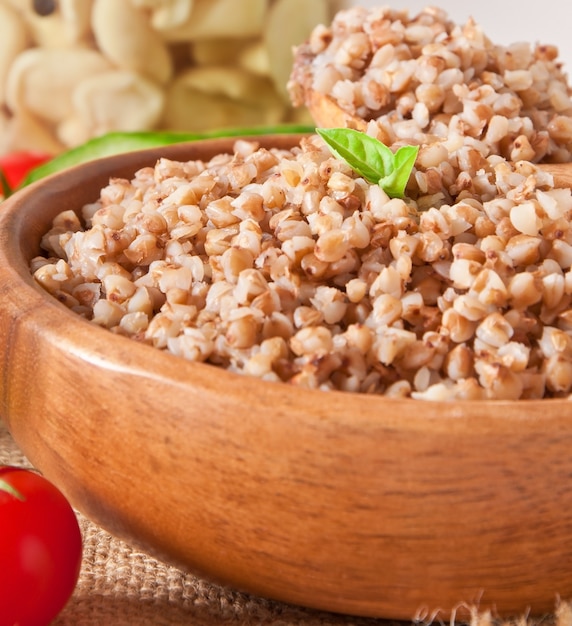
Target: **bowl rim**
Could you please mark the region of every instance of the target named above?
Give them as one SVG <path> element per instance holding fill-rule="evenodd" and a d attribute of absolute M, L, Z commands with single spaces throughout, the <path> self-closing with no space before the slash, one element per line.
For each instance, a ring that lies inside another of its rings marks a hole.
<path fill-rule="evenodd" d="M 361 420 L 361 409 L 372 404 L 390 408 L 387 413 L 379 416 L 379 422 L 391 427 L 421 429 L 431 421 L 432 428 L 441 422 L 443 428 L 464 428 L 469 431 L 492 419 L 498 428 L 499 422 L 513 428 L 515 420 L 521 429 L 526 425 L 534 431 L 540 419 L 544 429 L 553 418 L 545 409 L 550 405 L 553 414 L 558 409 L 572 409 L 572 394 L 566 398 L 556 398 L 509 400 L 479 400 L 429 401 L 337 390 L 324 390 L 295 387 L 280 382 L 266 381 L 233 372 L 209 363 L 192 362 L 153 347 L 113 333 L 92 323 L 71 311 L 35 282 L 30 271 L 24 243 L 27 217 L 40 205 L 60 198 L 73 205 L 72 181 L 77 177 L 84 179 L 98 178 L 106 183 L 114 170 L 134 171 L 146 163 L 161 157 L 172 159 L 184 157 L 189 152 L 226 149 L 238 140 L 254 140 L 268 146 L 285 137 L 289 145 L 295 145 L 304 135 L 300 134 L 234 137 L 200 140 L 110 156 L 79 164 L 41 179 L 18 191 L 4 201 L 0 207 L 0 278 L 1 292 L 13 298 L 0 298 L 0 318 L 11 305 L 13 315 L 22 314 L 13 299 L 20 294 L 31 303 L 25 313 L 32 323 L 44 326 L 48 324 L 53 339 L 67 344 L 70 350 L 84 350 L 66 340 L 66 328 L 78 329 L 87 341 L 108 343 L 110 348 L 106 363 L 108 367 L 123 368 L 126 364 L 116 360 L 128 344 L 134 357 L 131 366 L 138 371 L 148 371 L 148 364 L 143 368 L 135 363 L 140 361 L 151 362 L 153 371 L 159 376 L 175 359 L 183 381 L 195 370 L 217 371 L 217 378 L 223 377 L 225 385 L 261 384 L 274 395 L 283 396 L 295 389 L 300 398 L 313 398 L 318 394 L 330 394 L 345 407 L 350 400 L 356 409 L 356 426 Z M 504 408 L 517 406 L 522 414 L 504 413 Z M 50 212 L 49 223 L 62 208 Z M 5 350 L 3 367 L 7 366 L 7 354 Z M 558 417 L 555 421 L 562 427 L 562 418 Z M 428 416 L 423 409 L 431 407 Z M 44 233 L 35 232 L 36 239 Z M 148 359 L 151 350 L 155 358 Z M 74 205 L 78 211 L 82 205 Z"/>

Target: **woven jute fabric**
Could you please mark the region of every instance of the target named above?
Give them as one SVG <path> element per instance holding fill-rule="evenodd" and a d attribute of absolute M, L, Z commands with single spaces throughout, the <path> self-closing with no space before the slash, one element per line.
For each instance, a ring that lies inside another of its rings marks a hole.
<path fill-rule="evenodd" d="M 267 600 L 224 588 L 165 564 L 113 537 L 78 513 L 83 538 L 84 550 L 80 577 L 73 596 L 52 626 L 171 626 L 176 625 L 199 626 L 253 625 L 272 626 L 404 626 L 400 623 L 318 612 Z M 503 626 L 510 623 L 516 626 L 531 626 L 539 623 L 543 626 L 572 626 L 572 603 L 556 601 L 554 614 L 532 619 L 524 615 L 506 623 L 496 619 L 488 612 L 473 611 L 469 626 Z M 0 421 L 0 465 L 32 467 Z M 434 618 L 433 622 L 438 624 L 440 619 Z"/>

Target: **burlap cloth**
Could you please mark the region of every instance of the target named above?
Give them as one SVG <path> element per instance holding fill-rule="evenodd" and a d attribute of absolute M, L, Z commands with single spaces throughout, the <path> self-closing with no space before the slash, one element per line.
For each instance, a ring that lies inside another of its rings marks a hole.
<path fill-rule="evenodd" d="M 118 540 L 78 514 L 84 542 L 83 562 L 79 580 L 73 596 L 52 626 L 171 626 L 176 625 L 199 626 L 246 625 L 283 626 L 403 626 L 395 622 L 353 617 L 308 610 L 251 596 L 221 587 L 164 564 Z M 533 619 L 522 616 L 510 621 L 514 626 L 528 626 L 539 622 L 544 626 L 572 626 L 572 602 L 555 602 L 555 614 Z M 30 465 L 0 420 L 0 463 L 26 467 Z M 475 607 L 470 626 L 492 626 L 503 623 L 487 612 L 480 612 Z"/>

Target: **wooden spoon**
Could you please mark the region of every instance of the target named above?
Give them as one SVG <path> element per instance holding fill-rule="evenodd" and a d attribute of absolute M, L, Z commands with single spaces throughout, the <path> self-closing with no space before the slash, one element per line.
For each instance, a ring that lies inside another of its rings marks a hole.
<path fill-rule="evenodd" d="M 311 90 L 307 90 L 306 95 L 306 104 L 314 121 L 318 127 L 329 128 L 341 128 L 345 127 L 365 131 L 367 127 L 367 122 L 363 119 L 342 109 L 340 106 L 331 96 Z M 555 187 L 567 187 L 572 188 L 572 163 L 561 163 L 557 164 L 539 164 L 540 168 L 553 174 Z"/>
<path fill-rule="evenodd" d="M 366 121 L 342 109 L 336 101 L 331 96 L 317 92 L 313 90 L 307 90 L 305 102 L 313 119 L 318 127 L 329 128 L 342 128 L 346 127 L 358 130 L 365 131 L 367 126 Z"/>
<path fill-rule="evenodd" d="M 558 163 L 556 164 L 539 164 L 539 168 L 549 172 L 553 175 L 555 187 L 565 187 L 572 188 L 572 163 Z"/>

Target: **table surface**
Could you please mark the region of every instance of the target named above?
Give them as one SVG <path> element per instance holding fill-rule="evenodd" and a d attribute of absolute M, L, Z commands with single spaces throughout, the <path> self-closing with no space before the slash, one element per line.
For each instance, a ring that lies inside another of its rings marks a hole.
<path fill-rule="evenodd" d="M 167 565 L 113 537 L 78 513 L 84 547 L 82 567 L 78 584 L 70 601 L 52 626 L 171 626 L 176 625 L 197 626 L 256 625 L 267 626 L 402 626 L 401 623 L 333 614 L 309 610 L 259 598 L 224 588 Z M 0 420 L 0 465 L 31 466 Z M 534 626 L 538 621 L 523 617 L 510 622 L 503 622 L 475 609 L 469 626 Z M 541 626 L 572 626 L 572 602 L 559 602 L 555 599 L 555 614 L 541 619 Z M 449 624 L 436 618 L 433 622 L 436 626 Z"/>

